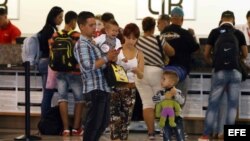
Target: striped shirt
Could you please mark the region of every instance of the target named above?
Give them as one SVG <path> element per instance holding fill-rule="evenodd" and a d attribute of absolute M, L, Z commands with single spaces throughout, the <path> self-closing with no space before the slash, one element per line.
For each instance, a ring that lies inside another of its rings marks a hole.
<path fill-rule="evenodd" d="M 160 53 L 160 48 L 159 48 L 157 40 L 155 36 L 141 36 L 138 40 L 136 46 L 140 51 L 141 49 L 144 55 L 144 59 L 145 65 L 154 66 L 163 66 L 164 64 L 162 58 L 161 51 Z M 164 39 L 165 38 L 160 37 L 161 43 L 163 48 L 166 43 Z"/>
<path fill-rule="evenodd" d="M 75 56 L 77 60 L 79 63 L 82 77 L 83 83 L 83 93 L 87 93 L 93 90 L 100 90 L 108 92 L 110 92 L 110 88 L 108 86 L 103 73 L 103 68 L 104 70 L 105 65 L 99 68 L 95 68 L 95 61 L 102 57 L 101 50 L 88 39 L 85 37 L 81 35 L 79 40 L 78 41 L 75 46 Z"/>

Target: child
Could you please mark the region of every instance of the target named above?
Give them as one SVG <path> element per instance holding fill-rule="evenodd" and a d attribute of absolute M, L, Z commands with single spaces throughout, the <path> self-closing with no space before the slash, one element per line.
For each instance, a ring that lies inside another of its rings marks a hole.
<path fill-rule="evenodd" d="M 119 32 L 119 27 L 118 23 L 114 20 L 113 19 L 109 21 L 105 24 L 105 30 L 106 34 L 102 34 L 94 39 L 94 40 L 96 44 L 101 50 L 103 53 L 107 53 L 110 49 L 117 49 L 121 47 L 121 43 L 119 39 L 118 40 L 117 36 Z"/>
<path fill-rule="evenodd" d="M 175 85 L 179 82 L 179 78 L 177 74 L 173 71 L 164 71 L 162 78 L 161 83 L 163 89 L 157 92 L 153 97 L 153 102 L 157 103 L 156 108 L 156 114 L 157 116 L 161 116 L 160 119 L 160 126 L 162 126 L 163 130 L 163 137 L 164 141 L 171 141 L 171 136 L 173 130 L 177 138 L 175 139 L 178 141 L 185 141 L 182 119 L 181 114 L 180 116 L 181 110 L 180 105 L 184 103 L 184 99 L 181 94 L 181 91 L 175 88 Z M 160 109 L 164 109 L 164 107 L 168 107 L 167 109 L 171 111 L 172 110 L 169 106 L 171 105 L 174 111 L 172 111 L 173 116 L 166 114 L 166 110 L 162 110 Z"/>

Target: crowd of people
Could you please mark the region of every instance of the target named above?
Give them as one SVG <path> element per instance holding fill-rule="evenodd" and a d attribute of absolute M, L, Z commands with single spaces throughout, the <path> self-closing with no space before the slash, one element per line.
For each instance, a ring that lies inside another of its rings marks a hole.
<path fill-rule="evenodd" d="M 142 33 L 136 23 L 129 23 L 123 28 L 120 27 L 113 14 L 108 12 L 101 15 L 96 15 L 88 11 L 83 11 L 78 14 L 73 11 L 69 11 L 64 15 L 65 26 L 62 31 L 67 33 L 74 30 L 78 25 L 80 32 L 74 32 L 74 54 L 78 63 L 77 70 L 69 72 L 57 72 L 56 76 L 57 86 L 55 87 L 58 91 L 59 97 L 58 103 L 63 124 L 62 136 L 83 136 L 83 140 L 88 141 L 98 141 L 101 136 L 108 126 L 110 129 L 110 140 L 128 140 L 129 136 L 128 127 L 130 123 L 136 98 L 134 98 L 137 90 L 142 101 L 143 119 L 147 127 L 148 139 L 155 140 L 155 128 L 156 114 L 160 119 L 160 123 L 163 133 L 163 141 L 170 141 L 174 133 L 177 141 L 185 141 L 183 120 L 181 114 L 181 108 L 185 105 L 188 83 L 188 76 L 190 72 L 191 58 L 193 53 L 199 50 L 199 45 L 196 39 L 194 30 L 182 28 L 184 20 L 184 13 L 181 7 L 175 7 L 169 15 L 160 15 L 157 20 L 150 16 L 146 17 L 142 20 Z M 214 61 L 213 53 L 217 44 L 217 40 L 222 33 L 232 30 L 237 40 L 239 51 L 238 58 L 245 59 L 248 54 L 247 44 L 249 46 L 250 32 L 250 12 L 247 13 L 247 25 L 235 26 L 235 19 L 233 11 L 226 11 L 222 13 L 219 26 L 210 31 L 204 53 L 205 61 L 213 67 L 212 73 L 211 90 L 208 102 L 208 108 L 206 112 L 204 133 L 197 141 L 208 141 L 210 137 L 219 138 L 223 138 L 223 124 L 229 124 L 230 125 L 235 124 L 240 91 L 240 85 L 242 77 L 241 72 L 237 65 L 226 68 L 221 67 L 217 68 Z M 48 74 L 50 57 L 50 49 L 53 44 L 53 39 L 57 35 L 58 27 L 63 21 L 64 10 L 60 7 L 56 6 L 49 11 L 45 24 L 39 32 L 40 50 L 42 52 L 38 64 L 38 70 L 42 77 L 43 95 L 41 106 L 41 117 L 45 116 L 51 106 L 51 102 L 55 89 L 46 87 L 47 79 L 51 79 Z M 115 62 L 123 67 L 126 71 L 128 77 L 129 83 L 117 86 L 115 91 L 108 86 L 103 70 L 109 62 Z M 21 33 L 19 29 L 11 23 L 7 16 L 6 9 L 0 8 L 0 43 L 15 43 L 17 37 L 20 37 Z M 71 87 L 75 99 L 74 120 L 71 131 L 68 119 L 68 91 Z M 159 36 L 154 35 L 156 26 L 160 32 Z M 221 100 L 226 103 L 226 107 L 217 108 L 224 105 L 220 104 Z M 216 129 L 213 128 L 216 121 L 218 123 Z M 158 105 L 157 112 L 155 112 L 156 105 Z"/>

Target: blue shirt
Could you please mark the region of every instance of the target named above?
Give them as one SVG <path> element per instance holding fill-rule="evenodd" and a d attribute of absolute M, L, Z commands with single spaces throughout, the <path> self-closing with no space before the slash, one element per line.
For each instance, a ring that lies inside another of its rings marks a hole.
<path fill-rule="evenodd" d="M 105 78 L 103 73 L 103 69 L 107 66 L 105 65 L 103 65 L 103 66 L 99 68 L 95 68 L 95 61 L 101 58 L 102 56 L 101 50 L 94 44 L 90 40 L 85 37 L 81 35 L 79 40 L 76 44 L 75 47 L 75 54 L 76 58 L 79 63 L 82 76 L 83 86 L 83 93 L 87 93 L 93 90 L 100 90 L 108 92 L 110 92 L 110 88 L 108 86 Z"/>

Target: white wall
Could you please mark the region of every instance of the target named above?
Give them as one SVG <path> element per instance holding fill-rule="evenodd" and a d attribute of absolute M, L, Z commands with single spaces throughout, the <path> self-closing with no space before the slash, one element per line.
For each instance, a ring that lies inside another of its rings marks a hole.
<path fill-rule="evenodd" d="M 48 12 L 54 5 L 60 6 L 65 10 L 63 11 L 73 10 L 79 13 L 80 11 L 87 10 L 92 12 L 95 14 L 101 14 L 108 11 L 114 13 L 116 19 L 119 23 L 122 28 L 128 23 L 133 22 L 137 23 L 140 28 L 141 26 L 141 20 L 136 20 L 136 10 L 137 6 L 136 4 L 136 0 L 20 0 L 20 15 L 18 20 L 12 20 L 12 22 L 18 26 L 22 31 L 23 35 L 31 34 L 36 32 L 40 30 L 44 24 Z M 196 0 L 195 12 L 196 17 L 195 20 L 189 21 L 191 20 L 185 20 L 183 27 L 188 28 L 190 27 L 194 29 L 197 35 L 203 36 L 207 36 L 211 29 L 217 26 L 221 16 L 221 12 L 225 10 L 230 10 L 234 11 L 236 19 L 236 24 L 241 24 L 246 22 L 245 16 L 248 10 L 250 10 L 249 5 L 249 0 Z M 147 0 L 144 1 L 147 2 Z M 63 27 L 63 25 L 60 26 Z"/>

